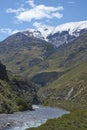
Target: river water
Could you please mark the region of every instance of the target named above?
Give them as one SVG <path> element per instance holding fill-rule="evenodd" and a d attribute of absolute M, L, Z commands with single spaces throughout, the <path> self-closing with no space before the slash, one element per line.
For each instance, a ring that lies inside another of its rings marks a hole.
<path fill-rule="evenodd" d="M 33 107 L 36 109 L 33 111 L 17 112 L 13 114 L 0 114 L 0 130 L 25 130 L 26 128 L 35 127 L 39 126 L 44 123 L 49 119 L 57 118 L 67 113 L 68 113 L 68 112 L 62 109 L 56 108 L 46 107 L 38 106 L 34 105 Z"/>

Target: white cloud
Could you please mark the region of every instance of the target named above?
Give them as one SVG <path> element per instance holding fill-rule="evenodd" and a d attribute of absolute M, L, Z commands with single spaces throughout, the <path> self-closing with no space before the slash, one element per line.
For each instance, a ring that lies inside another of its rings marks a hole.
<path fill-rule="evenodd" d="M 17 22 L 31 22 L 32 20 L 36 20 L 38 21 L 43 20 L 47 21 L 48 19 L 49 21 L 54 18 L 60 19 L 64 16 L 63 15 L 60 11 L 62 11 L 64 9 L 63 6 L 56 6 L 58 7 L 51 6 L 47 6 L 42 4 L 38 5 L 35 5 L 34 0 L 25 0 L 24 2 L 28 4 L 28 6 L 31 6 L 28 8 L 29 7 L 25 8 L 20 6 L 20 8 L 16 9 L 14 9 L 10 8 L 5 11 L 8 13 L 14 13 L 15 15 L 14 17 L 16 18 Z"/>
<path fill-rule="evenodd" d="M 35 7 L 34 1 L 32 0 L 26 0 L 26 4 L 27 2 L 31 7 Z"/>
<path fill-rule="evenodd" d="M 37 29 L 42 30 L 43 29 L 50 28 L 51 31 L 54 27 L 52 26 L 46 25 L 40 22 L 36 22 L 32 24 L 34 25 L 33 26 Z"/>
<path fill-rule="evenodd" d="M 63 17 L 63 14 L 61 14 L 58 12 L 54 13 L 53 12 L 52 16 L 58 18 L 59 19 Z"/>
<path fill-rule="evenodd" d="M 21 30 L 13 30 L 9 28 L 1 28 L 0 31 L 0 33 L 4 33 L 9 35 L 19 32 Z"/>
<path fill-rule="evenodd" d="M 23 8 L 16 9 L 8 8 L 6 11 L 6 13 L 16 13 L 17 14 L 24 11 L 26 10 Z"/>
<path fill-rule="evenodd" d="M 62 11 L 63 9 L 63 7 L 62 6 L 54 7 L 47 6 L 43 5 L 40 5 L 36 6 L 33 8 L 23 12 L 21 12 L 15 17 L 20 21 L 27 21 L 36 20 L 40 20 L 46 18 L 46 19 L 50 19 L 54 18 L 54 17 L 59 19 L 63 17 L 63 15 L 58 11 Z"/>
<path fill-rule="evenodd" d="M 39 28 L 45 27 L 43 28 L 47 27 L 54 28 L 54 26 L 47 25 L 40 22 L 35 22 L 34 21 L 33 26 L 38 29 Z"/>

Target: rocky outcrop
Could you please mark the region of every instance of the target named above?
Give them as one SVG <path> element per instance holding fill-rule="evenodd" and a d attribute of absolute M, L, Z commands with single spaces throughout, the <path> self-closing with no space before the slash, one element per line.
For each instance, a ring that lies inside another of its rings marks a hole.
<path fill-rule="evenodd" d="M 0 62 L 0 78 L 1 80 L 5 80 L 8 81 L 8 77 L 6 69 L 6 66 L 4 65 Z"/>

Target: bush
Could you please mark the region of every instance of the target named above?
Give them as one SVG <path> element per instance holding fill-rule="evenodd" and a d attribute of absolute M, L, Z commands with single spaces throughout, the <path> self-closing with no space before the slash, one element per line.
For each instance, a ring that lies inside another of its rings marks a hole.
<path fill-rule="evenodd" d="M 24 111 L 30 109 L 28 110 L 32 109 L 32 106 L 30 102 L 28 102 L 30 101 L 25 98 L 17 98 L 16 100 L 19 110 L 20 111 Z"/>

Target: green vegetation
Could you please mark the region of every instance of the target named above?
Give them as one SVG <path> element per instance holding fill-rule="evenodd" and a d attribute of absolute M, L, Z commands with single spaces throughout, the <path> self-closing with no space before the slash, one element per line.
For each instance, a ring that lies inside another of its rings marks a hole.
<path fill-rule="evenodd" d="M 62 75 L 62 73 L 52 72 L 41 72 L 43 73 L 39 73 L 32 77 L 31 80 L 33 82 L 36 84 L 43 86 L 47 85 L 47 84 L 52 82 L 52 81 L 56 79 L 61 75 Z"/>
<path fill-rule="evenodd" d="M 55 106 L 64 108 L 70 111 L 71 111 L 71 113 L 62 117 L 61 118 L 48 121 L 46 124 L 38 128 L 33 128 L 29 130 L 82 130 L 86 130 L 87 128 L 87 33 L 83 34 L 70 43 L 60 47 L 59 50 L 55 50 L 52 45 L 51 45 L 44 41 L 37 39 L 28 38 L 28 37 L 20 33 L 17 34 L 12 36 L 7 39 L 0 44 L 1 45 L 0 52 L 0 59 L 6 64 L 8 69 L 25 77 L 26 76 L 28 80 L 30 78 L 33 82 L 42 86 L 38 91 L 38 95 L 36 93 L 35 87 L 24 80 L 17 77 L 12 76 L 10 80 L 10 82 L 5 79 L 5 80 L 0 79 L 0 112 L 7 112 L 7 113 L 18 110 L 24 110 L 29 107 L 31 110 L 30 103 L 31 105 L 33 101 L 38 102 L 38 96 L 39 98 L 40 102 L 45 105 Z"/>
<path fill-rule="evenodd" d="M 40 98 L 42 103 L 45 105 L 57 106 L 62 107 L 69 110 L 80 109 L 78 108 L 84 109 L 82 108 L 86 109 L 87 107 L 87 71 L 86 73 L 87 69 L 87 62 L 85 63 L 84 63 L 72 69 L 64 74 L 59 78 L 55 80 L 51 83 L 50 83 L 46 86 L 43 88 L 39 89 L 38 94 Z"/>
<path fill-rule="evenodd" d="M 87 57 L 86 59 L 87 51 L 87 33 L 79 37 L 71 43 L 66 45 L 66 46 L 61 47 L 59 51 L 55 53 L 47 59 L 47 62 L 50 63 L 49 68 L 46 70 L 44 71 L 53 72 L 55 68 L 55 70 L 58 74 L 58 72 L 62 74 L 61 75 L 55 79 L 50 83 L 50 82 L 44 87 L 39 90 L 38 93 L 38 94 L 40 98 L 42 103 L 45 105 L 59 106 L 70 110 L 77 109 L 80 107 L 81 109 L 84 108 L 86 109 L 87 107 Z M 77 104 L 79 105 L 76 105 Z"/>
<path fill-rule="evenodd" d="M 23 98 L 17 98 L 16 101 L 19 108 L 19 111 L 22 111 L 30 109 L 32 110 L 31 101 L 30 103 L 29 99 L 25 98 L 21 97 Z"/>
<path fill-rule="evenodd" d="M 9 72 L 7 74 L 6 67 L 6 66 L 1 63 L 0 64 L 0 73 L 1 71 L 0 76 L 0 113 L 12 113 L 16 111 L 32 110 L 32 103 L 37 100 L 37 102 L 38 102 L 36 95 L 36 90 L 35 86 L 31 83 L 25 80 L 21 77 L 19 77 Z M 35 98 L 36 96 L 36 99 L 33 98 Z"/>
<path fill-rule="evenodd" d="M 30 38 L 21 33 L 16 33 L 18 34 L 15 34 L 7 38 L 7 39 L 0 43 L 0 60 L 6 65 L 7 69 L 14 73 L 19 74 L 25 77 L 26 75 L 26 77 L 30 77 L 38 72 L 38 67 L 40 64 L 42 62 L 48 57 L 55 52 L 55 50 L 53 46 L 45 41 L 35 38 Z M 47 67 L 44 64 L 43 68 Z"/>
<path fill-rule="evenodd" d="M 37 128 L 31 128 L 28 130 L 86 130 L 87 128 L 87 56 L 87 34 L 84 34 L 75 40 L 70 44 L 60 48 L 61 49 L 46 60 L 46 61 L 49 65 L 49 66 L 45 72 L 50 72 L 54 71 L 59 72 L 63 72 L 62 74 L 50 83 L 44 87 L 39 89 L 38 94 L 42 103 L 42 104 L 50 106 L 59 107 L 69 110 L 72 113 L 63 116 L 57 119 L 53 119 L 48 121 L 44 124 Z"/>
<path fill-rule="evenodd" d="M 23 81 L 19 80 L 21 81 L 8 81 L 10 82 L 0 80 L 0 113 L 11 113 L 15 111 L 20 111 L 29 110 L 27 109 L 32 110 L 32 102 L 34 94 L 33 89 L 32 91 L 32 86 L 30 86 L 30 84 L 22 80 Z M 22 87 L 24 87 L 23 85 L 25 84 L 25 88 Z"/>
<path fill-rule="evenodd" d="M 48 121 L 44 124 L 37 128 L 31 128 L 26 130 L 87 130 L 87 111 L 77 110 L 79 111 L 75 111 L 69 114 L 63 116 L 57 119 L 52 119 Z"/>

